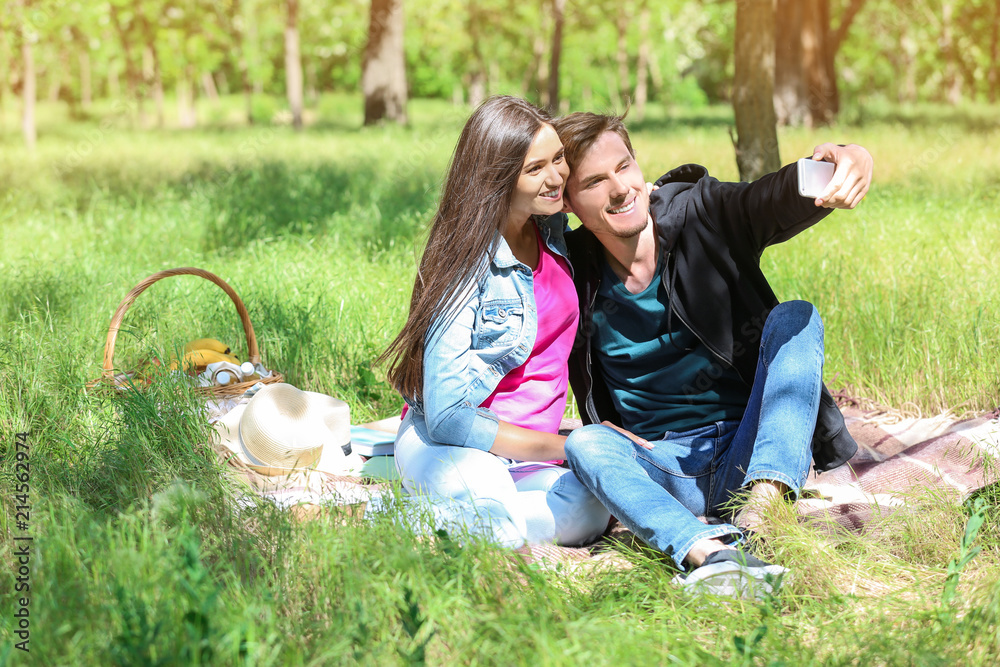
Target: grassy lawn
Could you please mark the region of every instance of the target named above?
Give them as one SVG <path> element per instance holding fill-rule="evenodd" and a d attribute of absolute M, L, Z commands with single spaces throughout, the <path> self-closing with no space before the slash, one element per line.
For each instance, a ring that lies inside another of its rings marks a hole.
<path fill-rule="evenodd" d="M 229 281 L 248 306 L 265 362 L 299 387 L 347 399 L 355 423 L 394 414 L 401 404 L 370 364 L 403 324 L 423 234 L 466 111 L 438 102 L 414 101 L 411 128 L 361 129 L 358 99 L 323 97 L 313 125 L 299 135 L 282 126 L 245 128 L 233 120 L 239 99 L 212 112 L 213 126 L 191 131 L 132 129 L 127 117 L 108 105 L 86 122 L 68 123 L 55 108 L 42 107 L 38 152 L 25 154 L 10 105 L 0 116 L 0 557 L 15 564 L 15 432 L 30 431 L 31 653 L 16 651 L 17 620 L 5 611 L 0 622 L 0 664 L 76 665 L 107 664 L 537 664 L 995 664 L 1000 653 L 1000 494 L 993 488 L 981 494 L 978 555 L 959 571 L 963 536 L 972 511 L 927 493 L 878 525 L 878 537 L 825 537 L 787 518 L 784 534 L 768 543 L 766 552 L 797 573 L 779 601 L 721 604 L 687 597 L 669 582 L 675 573 L 657 557 L 633 553 L 629 571 L 540 570 L 484 545 L 420 539 L 390 521 L 366 525 L 334 511 L 304 524 L 266 506 L 237 507 L 234 490 L 199 446 L 208 435 L 191 397 L 162 386 L 114 402 L 84 393 L 85 383 L 98 376 L 110 314 L 130 288 L 154 271 L 180 266 L 204 267 Z M 1000 405 L 1000 264 L 1000 154 L 996 109 L 883 108 L 850 113 L 850 125 L 781 132 L 783 159 L 789 163 L 825 140 L 864 144 L 876 158 L 876 184 L 858 211 L 842 212 L 764 256 L 763 263 L 780 297 L 814 301 L 826 321 L 826 383 L 898 408 L 929 414 L 946 410 L 981 412 Z M 200 336 L 216 336 L 246 354 L 239 321 L 227 296 L 206 281 L 186 276 L 156 283 L 130 308 L 114 356 L 120 367 Z M 725 108 L 691 112 L 653 108 L 632 135 L 648 181 L 678 163 L 699 162 L 724 181 L 737 178 Z M 16 609 L 16 566 L 0 568 L 2 609 Z"/>

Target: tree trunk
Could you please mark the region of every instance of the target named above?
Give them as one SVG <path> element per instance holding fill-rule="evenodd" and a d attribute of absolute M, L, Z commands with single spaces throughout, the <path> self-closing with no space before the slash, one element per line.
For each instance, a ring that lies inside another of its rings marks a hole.
<path fill-rule="evenodd" d="M 628 100 L 631 90 L 628 60 L 627 28 L 631 22 L 630 17 L 620 4 L 617 11 L 616 22 L 617 44 L 616 57 L 618 86 L 619 96 L 624 99 Z"/>
<path fill-rule="evenodd" d="M 803 48 L 802 59 L 808 96 L 809 113 L 805 121 L 810 128 L 829 124 L 838 112 L 839 100 L 835 81 L 832 76 L 832 56 L 829 50 L 830 32 L 829 0 L 809 0 L 804 3 L 805 12 L 803 16 L 802 44 Z"/>
<path fill-rule="evenodd" d="M 897 97 L 898 101 L 905 103 L 914 103 L 917 98 L 917 54 L 919 50 L 917 43 L 910 35 L 911 27 L 905 23 L 902 27 L 901 36 L 899 40 L 903 74 L 902 80 Z"/>
<path fill-rule="evenodd" d="M 485 19 L 477 1 L 471 0 L 467 15 L 467 30 L 472 47 L 471 70 L 468 75 L 468 97 L 470 106 L 476 108 L 486 99 L 487 79 L 485 60 L 480 45 L 482 32 L 481 27 Z"/>
<path fill-rule="evenodd" d="M 526 80 L 530 80 L 530 76 L 534 75 L 535 89 L 538 94 L 538 103 L 540 107 L 548 107 L 548 80 L 549 72 L 548 70 L 549 62 L 545 57 L 545 41 L 542 30 L 536 34 L 533 44 L 533 67 L 528 70 L 525 75 Z M 528 85 L 523 86 L 527 89 Z"/>
<path fill-rule="evenodd" d="M 58 102 L 62 88 L 63 73 L 68 70 L 68 56 L 64 48 L 60 50 L 58 61 L 58 66 L 50 69 L 54 70 L 49 85 L 49 89 L 47 97 L 49 103 L 52 104 Z"/>
<path fill-rule="evenodd" d="M 991 104 L 997 102 L 998 88 L 1000 85 L 1000 0 L 996 0 L 994 18 L 992 28 L 990 55 L 990 64 L 988 76 L 988 99 Z"/>
<path fill-rule="evenodd" d="M 315 61 L 310 61 L 305 71 L 306 75 L 305 79 L 306 83 L 306 99 L 309 104 L 315 107 L 318 103 L 317 78 L 317 69 Z"/>
<path fill-rule="evenodd" d="M 809 112 L 802 59 L 803 43 L 802 37 L 803 23 L 803 0 L 777 0 L 775 14 L 775 48 L 774 103 L 777 120 L 781 125 L 798 126 L 803 124 Z"/>
<path fill-rule="evenodd" d="M 6 105 L 11 93 L 10 86 L 12 58 L 9 50 L 8 41 L 2 31 L 2 26 L 0 26 L 0 72 L 7 72 L 8 76 L 0 76 L 0 126 L 4 125 L 6 120 Z"/>
<path fill-rule="evenodd" d="M 841 18 L 840 24 L 835 31 L 831 26 L 830 4 L 829 0 L 820 0 L 820 6 L 818 14 L 822 16 L 820 26 L 824 39 L 825 69 L 826 69 L 824 85 L 827 96 L 827 102 L 821 115 L 825 116 L 827 123 L 832 121 L 839 114 L 840 104 L 838 80 L 836 70 L 836 57 L 849 32 L 850 28 L 858 14 L 867 0 L 852 0 Z"/>
<path fill-rule="evenodd" d="M 238 53 L 237 59 L 243 91 L 246 120 L 248 125 L 254 125 L 253 112 L 253 94 L 254 90 L 250 75 L 249 61 L 246 54 L 246 44 L 247 40 L 246 33 L 237 17 L 240 15 L 240 0 L 233 0 L 230 4 L 230 23 L 234 31 L 234 39 Z M 250 27 L 250 40 L 255 41 L 255 30 L 252 21 Z"/>
<path fill-rule="evenodd" d="M 663 89 L 663 77 L 658 58 L 654 57 L 650 57 L 649 62 L 649 72 L 653 91 L 659 91 Z"/>
<path fill-rule="evenodd" d="M 564 13 L 566 0 L 552 0 L 552 6 L 554 23 L 548 82 L 548 94 L 547 109 L 554 114 L 559 112 L 560 66 L 564 20 Z"/>
<path fill-rule="evenodd" d="M 116 62 L 110 62 L 108 68 L 107 82 L 108 92 L 108 97 L 114 100 L 119 98 L 121 93 L 121 87 L 118 67 Z"/>
<path fill-rule="evenodd" d="M 300 52 L 299 34 L 297 24 L 299 4 L 298 0 L 286 0 L 287 17 L 284 34 L 285 62 L 286 94 L 292 115 L 293 127 L 297 130 L 301 130 L 302 126 L 303 96 L 303 76 Z"/>
<path fill-rule="evenodd" d="M 183 69 L 182 77 L 178 80 L 177 89 L 177 93 L 179 124 L 183 128 L 194 128 L 197 124 L 197 115 L 194 100 L 194 93 L 195 89 L 194 80 L 194 69 L 192 65 L 186 65 Z"/>
<path fill-rule="evenodd" d="M 486 79 L 483 71 L 477 68 L 473 70 L 469 77 L 468 94 L 469 105 L 474 108 L 479 106 L 486 99 Z"/>
<path fill-rule="evenodd" d="M 207 71 L 203 71 L 200 78 L 200 82 L 205 96 L 213 103 L 217 103 L 219 100 L 219 94 L 214 80 L 211 73 Z"/>
<path fill-rule="evenodd" d="M 845 12 L 838 28 L 834 30 L 831 25 L 829 0 L 777 0 L 775 19 L 776 60 L 775 65 L 775 108 L 778 121 L 784 125 L 807 125 L 811 127 L 828 124 L 839 114 L 839 96 L 835 66 L 835 57 L 854 19 L 866 0 L 852 0 Z"/>
<path fill-rule="evenodd" d="M 156 127 L 163 128 L 165 124 L 164 95 L 162 76 L 162 69 L 158 51 L 154 46 L 150 47 L 152 62 L 152 83 L 154 102 L 156 113 Z"/>
<path fill-rule="evenodd" d="M 743 0 L 737 4 L 735 43 L 734 111 L 738 138 L 736 142 L 736 156 L 741 180 L 752 181 L 780 168 L 780 161 L 774 105 L 774 60 L 775 56 L 774 33 L 774 0 Z"/>
<path fill-rule="evenodd" d="M 156 126 L 160 128 L 164 127 L 164 100 L 160 62 L 159 56 L 151 37 L 143 50 L 143 77 L 144 85 L 152 90 L 156 116 Z"/>
<path fill-rule="evenodd" d="M 254 125 L 253 112 L 253 85 L 250 78 L 248 64 L 245 55 L 241 54 L 239 61 L 239 67 L 243 91 L 244 103 L 244 108 L 247 124 Z"/>
<path fill-rule="evenodd" d="M 624 109 L 624 105 L 621 96 L 619 88 L 619 82 L 616 76 L 609 70 L 605 70 L 605 75 L 607 86 L 609 100 L 613 109 L 618 110 Z"/>
<path fill-rule="evenodd" d="M 34 150 L 37 139 L 37 134 L 35 117 L 36 97 L 36 88 L 37 84 L 32 45 L 28 36 L 22 32 L 21 43 L 23 71 L 22 82 L 22 98 L 23 102 L 22 117 L 22 129 L 26 144 L 29 150 Z"/>
<path fill-rule="evenodd" d="M 142 76 L 143 84 L 148 87 L 151 86 L 154 74 L 153 73 L 153 55 L 151 46 L 148 42 L 142 49 Z"/>
<path fill-rule="evenodd" d="M 497 90 L 500 84 L 501 76 L 501 68 L 499 60 L 495 57 L 489 60 L 487 70 L 487 95 L 490 95 Z"/>
<path fill-rule="evenodd" d="M 369 33 L 362 66 L 362 89 L 364 96 L 365 125 L 373 125 L 386 120 L 400 124 L 407 124 L 407 88 L 405 72 L 404 35 L 404 13 L 403 0 L 371 0 Z"/>
<path fill-rule="evenodd" d="M 118 9 L 115 3 L 110 3 L 111 14 L 122 48 L 122 53 L 125 63 L 125 73 L 127 94 L 130 102 L 135 103 L 140 125 L 144 119 L 144 114 L 141 95 L 138 89 L 140 74 L 133 58 L 133 51 L 128 29 L 122 24 Z"/>
<path fill-rule="evenodd" d="M 80 76 L 81 100 L 81 109 L 86 110 L 91 106 L 92 100 L 92 73 L 91 62 L 88 48 L 85 44 L 78 57 Z"/>
<path fill-rule="evenodd" d="M 253 86 L 247 72 L 241 72 L 243 82 L 244 112 L 247 124 L 250 126 L 254 125 L 253 108 Z"/>
<path fill-rule="evenodd" d="M 641 121 L 644 115 L 648 98 L 648 88 L 650 51 L 649 28 L 650 14 L 647 3 L 643 1 L 639 14 L 639 27 L 640 31 L 639 44 L 636 72 L 637 77 L 634 98 L 634 116 L 637 121 Z"/>
<path fill-rule="evenodd" d="M 955 51 L 954 40 L 952 32 L 953 24 L 953 12 L 954 6 L 952 0 L 943 0 L 942 5 L 942 31 L 939 44 L 945 62 L 944 71 L 944 77 L 945 99 L 949 104 L 956 105 L 961 101 L 961 80 L 958 74 L 957 55 Z"/>

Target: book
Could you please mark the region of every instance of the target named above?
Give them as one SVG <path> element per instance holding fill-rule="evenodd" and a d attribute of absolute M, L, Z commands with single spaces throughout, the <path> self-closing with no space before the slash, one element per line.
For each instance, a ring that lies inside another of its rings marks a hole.
<path fill-rule="evenodd" d="M 364 461 L 361 470 L 362 475 L 370 478 L 388 481 L 393 481 L 400 478 L 394 460 L 394 456 L 375 456 Z"/>
<path fill-rule="evenodd" d="M 365 457 L 389 456 L 394 454 L 394 448 L 395 434 L 359 426 L 351 426 L 351 451 Z"/>

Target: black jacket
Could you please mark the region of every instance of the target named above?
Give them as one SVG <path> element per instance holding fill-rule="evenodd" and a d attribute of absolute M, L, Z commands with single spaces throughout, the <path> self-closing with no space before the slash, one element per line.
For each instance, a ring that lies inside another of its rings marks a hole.
<path fill-rule="evenodd" d="M 766 247 L 785 241 L 824 218 L 831 211 L 816 207 L 812 200 L 797 193 L 797 172 L 794 164 L 751 183 L 725 183 L 709 176 L 705 167 L 689 164 L 673 169 L 655 182 L 660 187 L 650 195 L 650 210 L 659 235 L 660 252 L 667 254 L 661 278 L 670 298 L 671 313 L 689 327 L 721 363 L 734 368 L 750 388 L 755 376 L 762 330 L 769 312 L 779 303 L 758 264 Z M 601 244 L 593 234 L 581 227 L 566 235 L 581 309 L 580 325 L 570 360 L 570 380 L 584 423 L 598 423 L 605 420 L 621 425 L 597 359 L 592 353 L 593 314 L 606 305 L 596 301 L 604 258 Z M 819 473 L 841 466 L 857 451 L 857 444 L 846 428 L 842 414 L 824 384 L 812 446 L 814 466 Z"/>

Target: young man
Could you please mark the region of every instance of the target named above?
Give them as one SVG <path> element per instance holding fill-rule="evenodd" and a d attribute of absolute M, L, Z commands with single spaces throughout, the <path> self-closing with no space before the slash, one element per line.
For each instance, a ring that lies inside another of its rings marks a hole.
<path fill-rule="evenodd" d="M 795 164 L 750 183 L 721 183 L 697 165 L 684 165 L 661 177 L 650 195 L 621 118 L 576 112 L 556 122 L 572 172 L 565 191 L 567 206 L 584 224 L 567 237 L 581 308 L 580 330 L 570 363 L 570 381 L 586 426 L 573 432 L 565 443 L 568 462 L 577 475 L 628 528 L 689 572 L 679 579 L 725 594 L 762 593 L 785 568 L 762 562 L 740 548 L 742 531 L 758 530 L 762 511 L 781 496 L 796 496 L 804 483 L 811 458 L 820 472 L 842 465 L 857 450 L 837 406 L 822 383 L 823 327 L 816 309 L 802 301 L 779 304 L 758 264 L 764 248 L 788 239 L 824 218 L 832 208 L 854 208 L 867 192 L 872 176 L 872 157 L 863 147 L 822 144 L 812 158 L 835 163 L 834 178 L 822 196 L 814 200 L 799 196 Z M 746 490 L 748 500 L 736 522 L 707 525 L 697 518 L 728 516 L 737 492 Z"/>

